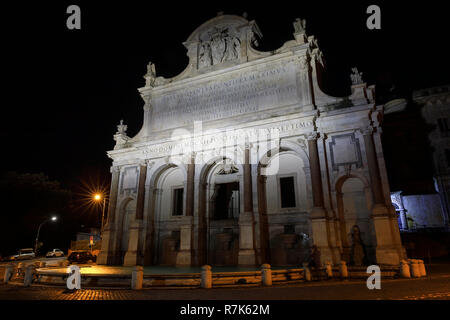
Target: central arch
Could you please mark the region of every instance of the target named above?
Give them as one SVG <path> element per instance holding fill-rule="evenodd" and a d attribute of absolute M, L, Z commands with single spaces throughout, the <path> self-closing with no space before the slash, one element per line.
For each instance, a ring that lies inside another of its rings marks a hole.
<path fill-rule="evenodd" d="M 238 264 L 239 238 L 239 226 L 238 221 L 240 212 L 243 210 L 243 181 L 242 174 L 243 170 L 241 165 L 237 165 L 230 157 L 218 156 L 207 162 L 202 169 L 199 176 L 199 197 L 198 220 L 198 236 L 197 241 L 198 255 L 197 253 L 198 264 L 206 264 L 222 266 Z M 226 169 L 224 170 L 224 163 L 227 163 Z"/>

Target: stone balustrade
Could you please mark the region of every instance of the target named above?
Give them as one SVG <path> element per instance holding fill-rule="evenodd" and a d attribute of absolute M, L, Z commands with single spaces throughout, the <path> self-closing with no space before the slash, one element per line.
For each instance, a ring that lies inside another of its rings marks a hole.
<path fill-rule="evenodd" d="M 333 266 L 327 262 L 323 268 L 314 269 L 314 274 L 310 269 L 307 263 L 303 264 L 303 268 L 281 269 L 274 269 L 268 264 L 262 264 L 260 270 L 232 272 L 213 272 L 211 266 L 206 265 L 202 267 L 201 273 L 144 274 L 143 266 L 135 266 L 131 274 L 81 274 L 81 287 L 100 287 L 104 286 L 130 288 L 137 290 L 145 288 L 171 286 L 176 287 L 207 288 L 229 286 L 270 286 L 274 284 L 293 283 L 325 279 L 325 275 L 329 279 L 367 278 L 366 267 L 347 267 L 345 261 L 341 261 L 338 266 Z M 25 286 L 29 286 L 33 283 L 38 284 L 52 284 L 65 286 L 69 272 L 60 268 L 45 268 L 43 261 L 26 267 L 22 264 L 16 266 L 10 265 L 0 265 L 0 278 L 3 283 L 14 282 L 24 283 Z M 423 261 L 413 259 L 403 260 L 398 268 L 383 268 L 382 277 L 393 277 L 397 275 L 406 278 L 410 277 L 415 278 L 427 275 Z"/>

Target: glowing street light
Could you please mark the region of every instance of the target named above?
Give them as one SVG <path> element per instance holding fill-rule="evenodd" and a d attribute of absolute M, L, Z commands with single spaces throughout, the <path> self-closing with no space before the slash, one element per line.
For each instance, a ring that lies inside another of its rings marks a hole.
<path fill-rule="evenodd" d="M 101 227 L 101 231 L 103 231 L 104 221 L 104 217 L 106 201 L 106 196 L 105 198 L 102 194 L 96 193 L 95 195 L 94 193 L 93 199 L 98 202 L 102 200 L 103 198 L 102 211 L 102 218 Z"/>
<path fill-rule="evenodd" d="M 57 220 L 57 216 L 53 216 L 50 218 L 45 220 L 39 225 L 37 235 L 35 242 L 35 249 L 34 251 L 36 256 L 37 254 L 38 244 L 38 240 L 40 232 L 40 230 L 43 224 L 44 225 L 46 222 L 51 221 L 55 221 Z"/>

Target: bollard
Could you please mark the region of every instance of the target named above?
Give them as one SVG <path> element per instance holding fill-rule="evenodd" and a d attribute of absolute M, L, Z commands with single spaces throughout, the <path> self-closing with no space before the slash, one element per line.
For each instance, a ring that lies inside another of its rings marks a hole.
<path fill-rule="evenodd" d="M 132 273 L 132 277 L 131 286 L 133 290 L 138 290 L 142 289 L 143 285 L 143 267 L 141 266 L 135 266 L 133 271 Z"/>
<path fill-rule="evenodd" d="M 409 267 L 408 261 L 404 260 L 401 260 L 400 267 L 400 274 L 402 278 L 411 278 L 410 265 Z"/>
<path fill-rule="evenodd" d="M 205 266 L 202 266 L 201 277 L 201 288 L 211 288 L 212 286 L 212 277 L 211 266 L 207 265 L 203 265 Z"/>
<path fill-rule="evenodd" d="M 271 268 L 270 264 L 263 264 L 261 267 L 261 275 L 262 285 L 265 286 L 271 286 L 272 284 L 272 275 Z"/>
<path fill-rule="evenodd" d="M 32 263 L 31 265 L 28 265 L 25 270 L 24 282 L 24 286 L 27 287 L 28 287 L 32 284 L 34 272 L 35 271 L 35 267 Z"/>
<path fill-rule="evenodd" d="M 348 271 L 346 263 L 346 261 L 341 261 L 339 267 L 340 275 L 342 279 L 344 279 L 348 278 Z"/>
<path fill-rule="evenodd" d="M 303 263 L 303 266 L 305 278 L 306 281 L 311 281 L 312 279 L 311 272 L 308 266 L 308 263 Z"/>
<path fill-rule="evenodd" d="M 331 264 L 330 262 L 326 262 L 325 264 L 326 268 L 326 274 L 327 278 L 331 278 L 333 277 L 333 273 Z"/>
<path fill-rule="evenodd" d="M 419 266 L 417 260 L 413 259 L 409 259 L 409 260 L 411 275 L 413 278 L 417 278 L 420 277 L 420 273 Z"/>
<path fill-rule="evenodd" d="M 57 263 L 59 267 L 68 267 L 69 265 L 69 261 L 67 260 L 62 260 Z"/>
<path fill-rule="evenodd" d="M 11 278 L 13 274 L 14 269 L 14 265 L 10 264 L 9 264 L 5 266 L 4 279 L 3 279 L 5 284 L 7 284 Z"/>
<path fill-rule="evenodd" d="M 423 260 L 416 260 L 418 261 L 419 269 L 420 276 L 426 276 L 426 271 L 425 267 L 424 262 Z"/>
<path fill-rule="evenodd" d="M 21 261 L 20 263 L 18 263 L 14 273 L 14 277 L 20 279 L 24 276 L 24 265 Z"/>

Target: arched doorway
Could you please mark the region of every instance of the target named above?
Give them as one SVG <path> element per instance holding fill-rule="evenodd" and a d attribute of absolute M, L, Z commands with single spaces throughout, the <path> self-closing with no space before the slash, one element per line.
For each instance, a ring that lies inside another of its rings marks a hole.
<path fill-rule="evenodd" d="M 135 199 L 130 197 L 122 201 L 119 211 L 119 217 L 118 222 L 116 228 L 117 232 L 116 255 L 117 259 L 116 264 L 122 265 L 124 260 L 125 255 L 128 249 L 129 230 L 129 226 L 131 222 L 135 219 L 136 203 Z"/>
<path fill-rule="evenodd" d="M 185 200 L 186 196 L 185 187 L 185 175 L 182 167 L 173 164 L 169 164 L 163 168 L 158 175 L 154 184 L 156 188 L 154 203 L 154 240 L 152 253 L 155 264 L 170 266 L 176 265 L 177 257 L 180 247 L 180 228 L 179 221 L 185 214 Z"/>
<path fill-rule="evenodd" d="M 212 265 L 221 266 L 238 265 L 239 239 L 239 215 L 243 208 L 242 197 L 242 172 L 239 168 L 230 158 L 218 157 L 207 164 L 201 174 L 200 190 L 199 195 L 199 214 L 198 243 L 198 258 L 199 264 L 206 263 Z"/>
<path fill-rule="evenodd" d="M 371 193 L 366 183 L 358 177 L 349 175 L 338 180 L 336 188 L 336 192 L 343 250 L 342 255 L 342 259 L 350 263 L 356 260 L 363 260 L 367 263 L 375 260 L 375 250 L 376 244 L 372 220 L 370 214 L 372 199 Z M 353 257 L 355 244 L 355 231 L 357 229 L 365 250 L 365 257 Z"/>
<path fill-rule="evenodd" d="M 306 183 L 309 179 L 309 163 L 295 151 L 283 147 L 276 151 L 269 152 L 270 157 L 264 158 L 264 166 L 260 172 L 265 176 L 264 183 L 261 188 L 265 193 L 265 208 L 259 213 L 263 224 L 261 233 L 262 245 L 269 245 L 270 263 L 279 266 L 300 265 L 308 260 L 312 242 L 309 215 L 311 208 L 310 184 Z M 264 239 L 264 234 L 268 232 L 268 239 Z M 264 223 L 268 226 L 265 232 Z"/>

